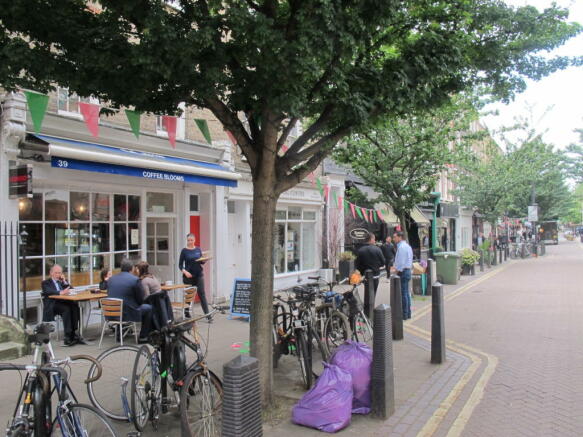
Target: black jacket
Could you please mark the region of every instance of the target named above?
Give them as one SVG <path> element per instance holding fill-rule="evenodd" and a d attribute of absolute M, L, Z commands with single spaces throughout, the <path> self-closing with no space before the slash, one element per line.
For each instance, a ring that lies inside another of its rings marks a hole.
<path fill-rule="evenodd" d="M 356 267 L 364 276 L 364 272 L 368 269 L 372 270 L 374 275 L 379 275 L 381 267 L 385 267 L 386 261 L 384 256 L 380 248 L 372 244 L 368 244 L 358 249 L 356 263 Z"/>
<path fill-rule="evenodd" d="M 54 306 L 56 301 L 54 299 L 50 299 L 49 296 L 61 294 L 59 289 L 58 291 L 52 278 L 48 278 L 41 283 L 41 294 L 43 301 L 43 321 L 45 322 L 54 321 Z M 70 286 L 69 282 L 63 281 L 57 281 L 62 289 L 63 290 Z"/>
<path fill-rule="evenodd" d="M 108 281 L 108 298 L 117 298 L 123 300 L 123 319 L 127 321 L 141 321 L 141 314 L 139 310 L 140 305 L 144 303 L 144 291 L 139 278 L 128 272 L 122 272 L 112 276 Z"/>
<path fill-rule="evenodd" d="M 393 264 L 396 253 L 396 249 L 393 243 L 384 243 L 381 247 L 382 252 L 384 257 L 385 257 L 386 264 L 391 265 Z"/>

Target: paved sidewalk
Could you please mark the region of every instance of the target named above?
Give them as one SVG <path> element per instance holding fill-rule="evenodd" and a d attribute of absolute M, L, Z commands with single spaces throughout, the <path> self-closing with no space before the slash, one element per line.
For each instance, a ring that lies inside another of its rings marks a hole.
<path fill-rule="evenodd" d="M 353 416 L 352 425 L 338 434 L 349 436 L 364 435 L 398 435 L 415 436 L 428 422 L 472 364 L 469 357 L 448 349 L 447 362 L 442 365 L 430 365 L 430 342 L 422 333 L 406 329 L 405 340 L 393 343 L 395 364 L 396 412 L 386 423 L 366 416 Z M 320 432 L 293 425 L 290 420 L 291 408 L 304 393 L 299 382 L 301 378 L 295 357 L 283 356 L 279 367 L 275 372 L 275 391 L 278 407 L 274 415 L 264 425 L 265 436 L 305 435 L 310 436 L 320 435 Z M 204 338 L 210 337 L 208 352 L 209 367 L 221 376 L 222 365 L 245 350 L 248 339 L 248 323 L 240 319 L 229 320 L 226 316 L 218 315 L 214 324 L 199 324 Z M 12 413 L 20 381 L 16 372 L 0 372 L 0 423 L 5 424 Z M 95 324 L 86 332 L 86 337 L 97 338 L 92 345 L 66 348 L 54 341 L 57 356 L 62 357 L 81 353 L 96 356 L 102 351 L 114 345 L 113 337 L 107 337 L 101 350 L 97 348 L 99 329 Z M 80 402 L 89 403 L 85 386 L 82 382 L 89 366 L 80 364 L 73 367 L 72 385 Z M 175 435 L 179 430 L 179 421 L 175 411 L 162 418 L 158 433 L 148 428 L 143 435 Z M 431 297 L 415 297 L 413 304 L 413 315 L 426 311 L 431 303 Z M 446 286 L 446 296 L 494 270 L 494 268 L 474 277 L 463 277 L 458 286 Z M 389 302 L 389 281 L 382 280 L 377 296 L 376 305 Z M 121 436 L 133 429 L 129 424 L 115 424 Z M 31 355 L 15 361 L 21 363 L 30 362 Z"/>

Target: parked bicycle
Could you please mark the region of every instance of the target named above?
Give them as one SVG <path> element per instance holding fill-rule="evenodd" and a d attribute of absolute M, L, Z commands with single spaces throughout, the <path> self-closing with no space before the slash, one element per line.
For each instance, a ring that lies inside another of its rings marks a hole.
<path fill-rule="evenodd" d="M 20 391 L 15 410 L 7 428 L 6 435 L 10 437 L 32 436 L 39 437 L 58 435 L 65 437 L 116 436 L 116 433 L 106 417 L 92 406 L 79 404 L 69 384 L 69 376 L 66 370 L 73 364 L 81 360 L 91 361 L 96 368 L 95 377 L 85 380 L 85 384 L 97 380 L 101 375 L 101 369 L 95 359 L 86 355 L 78 355 L 59 360 L 55 358 L 50 341 L 50 333 L 54 331 L 54 327 L 49 324 L 40 324 L 35 327 L 33 334 L 29 336 L 29 341 L 35 345 L 32 365 L 0 364 L 0 370 L 10 370 L 25 371 L 26 375 Z M 52 406 L 52 397 L 55 392 L 57 396 L 57 400 L 54 410 Z"/>

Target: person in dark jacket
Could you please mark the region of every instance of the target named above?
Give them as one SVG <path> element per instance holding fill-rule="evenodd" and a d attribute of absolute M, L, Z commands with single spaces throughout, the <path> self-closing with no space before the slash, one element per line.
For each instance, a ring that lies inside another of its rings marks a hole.
<path fill-rule="evenodd" d="M 144 292 L 139 278 L 132 274 L 133 265 L 129 260 L 125 259 L 121 263 L 121 272 L 111 277 L 108 281 L 108 297 L 122 299 L 123 301 L 123 320 L 128 321 L 141 322 L 142 324 L 139 336 L 139 342 L 143 343 L 148 341 L 148 336 L 151 330 L 152 312 L 152 306 L 148 304 L 144 303 L 145 299 Z"/>
<path fill-rule="evenodd" d="M 358 249 L 356 261 L 356 269 L 359 270 L 362 275 L 364 275 L 366 270 L 372 270 L 374 276 L 378 277 L 380 274 L 380 269 L 386 265 L 386 261 L 380 248 L 376 246 L 375 242 L 376 242 L 374 234 L 370 234 L 367 242 L 368 243 Z M 368 293 L 365 292 L 364 307 L 369 309 L 369 304 Z M 375 298 L 379 283 L 379 279 L 377 278 L 374 281 L 374 292 Z M 374 299 L 372 303 L 374 304 Z"/>
<path fill-rule="evenodd" d="M 385 242 L 381 247 L 381 249 L 385 258 L 386 265 L 387 279 L 390 275 L 390 269 L 393 265 L 394 259 L 396 253 L 396 249 L 392 241 L 391 236 L 387 236 Z"/>
<path fill-rule="evenodd" d="M 204 264 L 203 255 L 201 248 L 195 245 L 196 241 L 194 234 L 190 233 L 187 236 L 187 244 L 185 248 L 183 248 L 180 254 L 178 266 L 183 275 L 183 282 L 197 287 L 197 292 L 204 314 L 208 314 L 209 312 L 205 291 L 203 265 Z M 212 318 L 208 318 L 208 322 L 212 323 Z"/>
<path fill-rule="evenodd" d="M 41 294 L 43 302 L 43 321 L 46 322 L 54 321 L 55 315 L 60 315 L 63 321 L 65 335 L 64 342 L 65 346 L 71 346 L 78 343 L 86 344 L 84 340 L 74 332 L 78 329 L 79 321 L 79 308 L 76 302 L 57 300 L 48 298 L 52 295 L 70 295 L 72 288 L 64 276 L 61 265 L 55 264 L 50 270 L 50 277 L 41 283 L 42 290 Z"/>
<path fill-rule="evenodd" d="M 111 278 L 112 274 L 111 270 L 107 268 L 105 268 L 101 270 L 100 274 L 100 278 L 99 289 L 103 291 L 107 291 L 108 280 Z"/>

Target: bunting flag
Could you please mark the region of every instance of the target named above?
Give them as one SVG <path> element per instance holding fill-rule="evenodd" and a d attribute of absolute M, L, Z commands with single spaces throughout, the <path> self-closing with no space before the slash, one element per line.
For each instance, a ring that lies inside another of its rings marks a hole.
<path fill-rule="evenodd" d="M 127 118 L 130 125 L 132 131 L 136 137 L 138 139 L 139 139 L 140 133 L 141 111 L 130 110 L 126 109 L 125 112 Z"/>
<path fill-rule="evenodd" d="M 346 212 L 348 212 L 350 208 L 349 203 L 349 202 L 344 199 L 343 200 L 344 208 Z"/>
<path fill-rule="evenodd" d="M 315 176 L 313 172 L 310 172 L 308 176 L 311 182 L 312 186 L 315 186 L 316 184 Z"/>
<path fill-rule="evenodd" d="M 28 91 L 24 91 L 27 101 L 28 106 L 35 131 L 35 133 L 39 133 L 41 129 L 43 120 L 46 112 L 49 99 L 49 96 L 47 95 L 37 93 Z"/>
<path fill-rule="evenodd" d="M 332 193 L 333 204 L 336 205 L 338 205 L 338 198 L 337 193 L 338 192 L 334 191 Z"/>
<path fill-rule="evenodd" d="M 361 207 L 362 212 L 364 220 L 367 222 L 369 222 L 369 218 L 368 211 L 364 208 Z"/>
<path fill-rule="evenodd" d="M 79 102 L 79 108 L 82 115 L 89 131 L 94 137 L 98 137 L 99 131 L 99 121 L 100 105 L 96 104 L 89 103 L 83 102 Z"/>
<path fill-rule="evenodd" d="M 338 209 L 341 209 L 342 207 L 343 202 L 343 198 L 342 196 L 338 196 L 337 199 Z"/>
<path fill-rule="evenodd" d="M 330 194 L 330 188 L 331 188 L 329 184 L 325 184 L 327 185 L 324 185 L 324 197 L 326 202 L 328 202 Z"/>
<path fill-rule="evenodd" d="M 202 119 L 195 119 L 194 121 L 206 140 L 209 145 L 212 145 L 212 140 L 208 126 L 208 124 L 206 120 Z"/>
<path fill-rule="evenodd" d="M 348 202 L 354 219 L 355 217 L 356 219 L 356 216 L 355 205 L 349 202 Z"/>
<path fill-rule="evenodd" d="M 359 218 L 364 219 L 363 214 L 360 207 L 356 207 L 356 212 Z M 352 207 L 352 204 L 351 205 Z"/>
<path fill-rule="evenodd" d="M 170 143 L 173 148 L 176 148 L 176 135 L 177 121 L 177 117 L 173 116 L 163 115 L 162 118 L 163 126 L 165 127 L 168 134 L 168 138 Z"/>
<path fill-rule="evenodd" d="M 370 221 L 371 223 L 376 222 L 374 212 L 372 209 L 370 212 Z"/>
<path fill-rule="evenodd" d="M 319 177 L 316 181 L 317 187 L 320 192 L 321 195 L 323 195 L 323 188 Z"/>
<path fill-rule="evenodd" d="M 238 145 L 238 143 L 236 139 L 232 133 L 228 130 L 225 130 L 226 133 L 233 145 Z"/>
<path fill-rule="evenodd" d="M 385 221 L 385 220 L 380 210 L 377 210 L 376 213 L 379 218 L 381 221 Z"/>
<path fill-rule="evenodd" d="M 282 152 L 281 156 L 285 155 L 285 154 L 289 148 L 286 144 L 282 145 L 281 150 L 283 153 Z"/>

